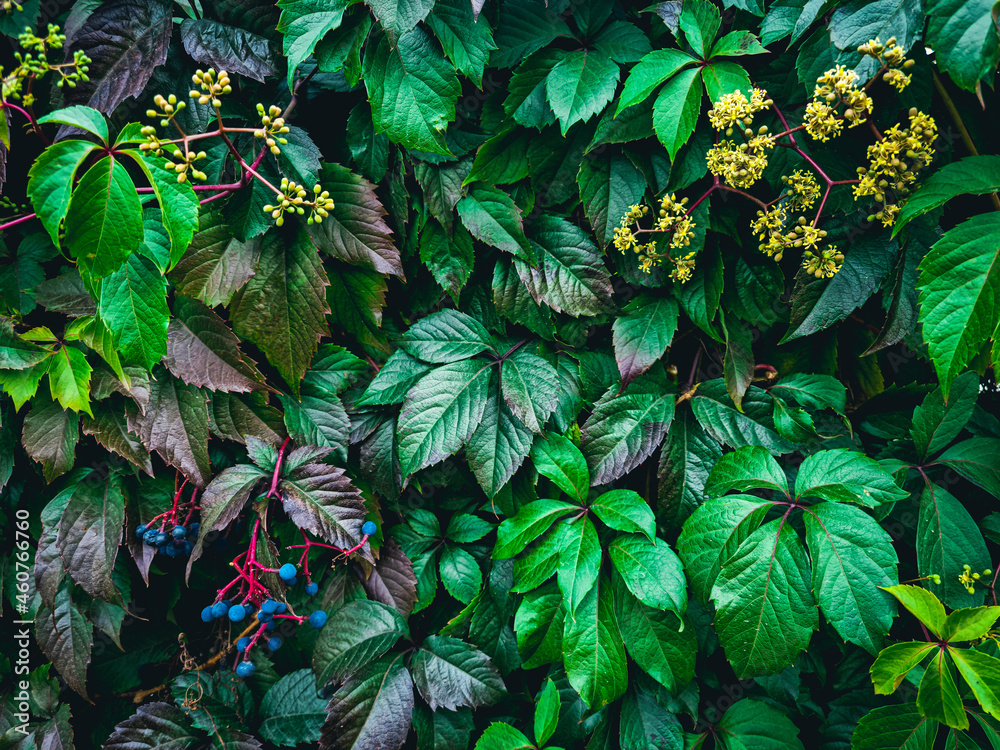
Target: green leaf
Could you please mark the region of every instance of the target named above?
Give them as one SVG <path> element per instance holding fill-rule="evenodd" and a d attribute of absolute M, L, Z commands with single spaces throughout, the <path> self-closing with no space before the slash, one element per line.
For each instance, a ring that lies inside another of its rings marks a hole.
<path fill-rule="evenodd" d="M 478 149 L 470 171 L 464 180 L 465 184 L 482 181 L 498 185 L 515 183 L 529 175 L 529 166 L 527 153 L 529 142 L 529 132 L 521 128 L 511 127 L 484 142 Z"/>
<path fill-rule="evenodd" d="M 562 594 L 554 581 L 533 591 L 529 591 L 522 600 L 515 615 L 514 626 L 519 654 L 523 660 L 522 665 L 523 669 L 529 669 L 556 661 L 561 661 L 563 656 L 563 640 L 565 613 Z"/>
<path fill-rule="evenodd" d="M 220 212 L 211 212 L 200 215 L 198 230 L 181 259 L 170 274 L 170 278 L 178 292 L 196 298 L 210 307 L 229 304 L 234 294 L 252 277 L 260 254 L 261 240 L 255 238 L 244 243 L 234 238 L 224 217 Z"/>
<path fill-rule="evenodd" d="M 564 597 L 564 605 L 570 618 L 576 617 L 577 609 L 583 600 L 596 583 L 601 562 L 601 547 L 595 527 L 588 517 L 563 522 L 559 527 L 559 560 L 557 570 L 557 580 Z"/>
<path fill-rule="evenodd" d="M 624 644 L 631 658 L 648 674 L 675 695 L 693 678 L 697 648 L 695 629 L 687 626 L 678 619 L 664 616 L 661 610 L 643 604 L 622 587 L 617 587 L 615 594 L 616 610 Z"/>
<path fill-rule="evenodd" d="M 965 478 L 984 489 L 995 497 L 1000 498 L 1000 446 L 1000 440 L 984 437 L 976 437 L 954 445 L 938 457 L 937 462 L 951 468 Z"/>
<path fill-rule="evenodd" d="M 804 746 L 798 737 L 799 729 L 783 712 L 764 702 L 752 699 L 744 699 L 733 704 L 718 723 L 719 734 L 725 739 L 727 749 L 736 750 L 803 750 Z"/>
<path fill-rule="evenodd" d="M 898 254 L 898 243 L 888 239 L 879 231 L 860 236 L 853 242 L 840 270 L 832 279 L 817 279 L 800 269 L 791 298 L 792 307 L 788 330 L 781 344 L 823 330 L 844 319 L 867 301 L 890 275 Z"/>
<path fill-rule="evenodd" d="M 613 98 L 620 75 L 619 66 L 605 53 L 597 49 L 571 51 L 553 67 L 546 80 L 546 94 L 553 111 L 559 121 L 563 135 L 577 122 L 586 121 L 603 109 Z"/>
<path fill-rule="evenodd" d="M 141 207 L 134 183 L 123 165 L 109 156 L 103 158 L 87 170 L 74 190 L 65 219 L 66 247 L 87 274 L 96 278 L 107 277 L 116 271 L 138 247 L 143 238 Z"/>
<path fill-rule="evenodd" d="M 324 343 L 319 349 L 303 379 L 303 390 L 310 395 L 321 396 L 335 396 L 355 385 L 369 372 L 369 365 L 343 347 Z"/>
<path fill-rule="evenodd" d="M 767 51 L 754 34 L 746 31 L 733 31 L 726 34 L 713 45 L 711 52 L 711 57 L 724 56 L 737 56 L 759 54 L 763 54 Z"/>
<path fill-rule="evenodd" d="M 940 575 L 941 586 L 934 585 L 933 590 L 945 604 L 954 609 L 982 604 L 985 591 L 978 587 L 971 595 L 958 580 L 964 565 L 970 565 L 972 573 L 993 567 L 982 534 L 969 512 L 958 499 L 942 487 L 930 482 L 921 492 L 916 534 L 917 566 L 921 576 Z"/>
<path fill-rule="evenodd" d="M 624 64 L 635 63 L 651 51 L 651 45 L 646 35 L 635 25 L 622 21 L 611 21 L 598 31 L 593 37 L 593 46 L 609 55 L 615 62 Z"/>
<path fill-rule="evenodd" d="M 958 195 L 971 194 L 980 195 L 1000 190 L 1000 179 L 997 175 L 1000 168 L 1000 156 L 968 156 L 943 166 L 923 181 L 913 195 L 908 198 L 900 212 L 893 227 L 893 237 L 912 220 L 937 208 Z M 934 5 L 966 6 L 962 10 L 970 9 L 973 3 L 949 3 L 941 2 Z M 942 47 L 937 53 L 945 59 L 954 52 Z M 946 20 L 937 18 L 937 23 L 950 23 L 954 21 L 952 16 Z M 931 21 L 931 28 L 935 27 L 935 20 Z M 963 26 L 963 32 L 970 30 Z M 934 19 L 934 9 L 930 15 Z"/>
<path fill-rule="evenodd" d="M 1000 319 L 1000 250 L 995 239 L 1000 230 L 1000 216 L 989 213 L 976 216 L 946 232 L 933 246 L 921 262 L 918 286 L 920 293 L 920 320 L 932 360 L 946 398 L 951 384 L 967 363 L 990 338 Z"/>
<path fill-rule="evenodd" d="M 917 700 L 917 705 L 922 715 L 957 729 L 967 729 L 969 725 L 967 716 L 949 664 L 945 660 L 946 647 L 941 646 L 928 662 L 920 682 Z"/>
<path fill-rule="evenodd" d="M 532 53 L 540 49 L 557 37 L 572 37 L 572 32 L 562 17 L 545 6 L 537 4 L 531 0 L 513 0 L 502 4 L 495 39 L 499 49 L 493 53 L 490 61 L 492 65 L 500 67 L 509 67 L 519 62 Z"/>
<path fill-rule="evenodd" d="M 106 146 L 110 138 L 107 123 L 103 114 L 91 107 L 75 105 L 56 110 L 38 118 L 38 124 L 55 123 L 69 125 L 82 129 L 99 137 Z"/>
<path fill-rule="evenodd" d="M 734 490 L 744 492 L 754 489 L 762 489 L 780 492 L 788 496 L 787 479 L 782 468 L 766 449 L 758 446 L 745 446 L 723 456 L 712 469 L 705 486 L 705 495 L 711 497 L 717 497 Z"/>
<path fill-rule="evenodd" d="M 375 34 L 367 41 L 363 64 L 363 75 L 371 104 L 373 121 L 377 132 L 385 132 L 391 140 L 408 148 L 446 155 L 450 152 L 443 136 L 449 122 L 454 119 L 461 87 L 453 69 L 423 29 L 418 27 L 404 34 L 393 44 L 386 34 Z"/>
<path fill-rule="evenodd" d="M 430 365 L 419 362 L 408 354 L 402 348 L 392 354 L 369 385 L 359 401 L 359 405 L 384 405 L 400 403 L 404 400 L 408 391 L 418 379 L 432 369 Z"/>
<path fill-rule="evenodd" d="M 130 429 L 138 434 L 148 450 L 157 452 L 166 463 L 173 466 L 184 474 L 198 487 L 203 487 L 208 483 L 211 473 L 208 451 L 208 419 L 206 395 L 198 388 L 186 385 L 165 373 L 161 373 L 150 384 L 150 394 L 149 405 L 144 414 L 130 415 L 128 424 Z"/>
<path fill-rule="evenodd" d="M 507 405 L 516 417 L 532 432 L 540 432 L 555 408 L 559 387 L 558 376 L 554 368 L 542 358 L 521 348 L 506 356 L 501 365 L 501 381 L 504 399 Z"/>
<path fill-rule="evenodd" d="M 654 106 L 653 124 L 657 137 L 666 149 L 670 158 L 674 160 L 681 147 L 688 141 L 694 130 L 698 118 L 703 88 L 698 69 L 685 69 L 669 80 L 660 91 Z"/>
<path fill-rule="evenodd" d="M 492 555 L 496 560 L 512 557 L 524 550 L 526 546 L 546 532 L 556 520 L 574 511 L 579 512 L 579 506 L 556 500 L 541 499 L 524 505 L 513 518 L 508 518 L 501 523 L 497 531 L 497 542 Z"/>
<path fill-rule="evenodd" d="M 401 340 L 402 347 L 411 355 L 430 363 L 450 363 L 469 358 L 487 350 L 496 352 L 493 338 L 479 321 L 466 314 L 451 309 L 447 309 L 420 319 L 409 328 Z"/>
<path fill-rule="evenodd" d="M 153 702 L 138 707 L 135 714 L 124 721 L 117 724 L 113 733 L 104 745 L 111 750 L 126 750 L 130 747 L 138 746 L 150 750 L 173 748 L 180 750 L 194 745 L 197 741 L 185 712 L 172 704 L 163 702 Z"/>
<path fill-rule="evenodd" d="M 846 409 L 846 388 L 840 381 L 831 376 L 800 373 L 783 376 L 780 381 L 768 390 L 773 395 L 778 395 L 810 410 L 832 409 L 838 414 L 843 415 Z"/>
<path fill-rule="evenodd" d="M 83 352 L 70 346 L 64 345 L 54 353 L 49 362 L 48 374 L 51 395 L 62 407 L 93 416 L 90 406 L 90 382 L 92 369 Z"/>
<path fill-rule="evenodd" d="M 406 33 L 416 26 L 419 22 L 424 20 L 427 15 L 434 6 L 434 0 L 368 0 L 368 4 L 384 29 L 390 33 L 393 38 Z"/>
<path fill-rule="evenodd" d="M 870 2 L 851 0 L 836 8 L 829 21 L 830 38 L 839 50 L 853 50 L 867 41 L 876 38 L 887 39 L 893 36 L 897 38 L 897 44 L 905 49 L 911 49 L 919 37 L 924 24 L 919 4 L 910 0 L 877 0 Z M 870 69 L 874 72 L 873 64 Z"/>
<path fill-rule="evenodd" d="M 470 438 L 466 447 L 466 455 L 471 469 L 488 497 L 493 498 L 510 479 L 521 465 L 531 449 L 532 433 L 512 412 L 501 396 L 499 382 L 493 378 L 489 392 L 489 399 L 479 424 Z"/>
<path fill-rule="evenodd" d="M 167 353 L 169 310 L 166 305 L 167 283 L 152 260 L 133 253 L 122 267 L 105 279 L 101 286 L 100 307 L 100 317 L 112 334 L 116 345 L 126 361 L 136 363 L 149 370 Z"/>
<path fill-rule="evenodd" d="M 128 150 L 121 152 L 131 157 L 143 171 L 153 188 L 162 214 L 163 224 L 170 238 L 170 267 L 175 266 L 185 253 L 199 227 L 199 201 L 189 182 L 178 182 L 176 172 L 165 169 L 166 159 L 158 157 L 142 155 L 137 151 Z"/>
<path fill-rule="evenodd" d="M 665 353 L 677 328 L 678 308 L 676 301 L 670 298 L 655 298 L 647 294 L 641 294 L 624 307 L 624 315 L 617 317 L 612 326 L 615 355 L 622 378 L 622 384 L 626 385 L 643 373 Z"/>
<path fill-rule="evenodd" d="M 45 149 L 32 165 L 28 172 L 27 193 L 39 219 L 56 246 L 60 246 L 59 232 L 62 222 L 66 217 L 70 204 L 72 187 L 76 172 L 80 166 L 97 146 L 87 141 L 67 139 L 56 143 Z"/>
<path fill-rule="evenodd" d="M 304 230 L 300 228 L 293 242 L 286 246 L 279 235 L 271 235 L 264 243 L 256 273 L 233 301 L 230 315 L 236 334 L 252 342 L 260 348 L 297 395 L 301 379 L 317 349 L 319 338 L 328 333 L 326 314 L 330 312 L 326 298 L 326 289 L 330 284 L 316 249 L 308 240 Z"/>
<path fill-rule="evenodd" d="M 881 695 L 889 695 L 895 691 L 909 672 L 923 661 L 929 653 L 937 647 L 935 643 L 917 642 L 895 643 L 880 651 L 870 670 L 875 693 Z"/>
<path fill-rule="evenodd" d="M 754 371 L 754 360 L 751 348 L 752 332 L 739 321 L 733 321 L 732 325 L 726 327 L 726 348 L 723 365 L 723 375 L 727 390 L 734 404 L 738 410 L 742 411 L 742 400 L 753 379 Z"/>
<path fill-rule="evenodd" d="M 683 5 L 678 22 L 679 26 L 687 41 L 697 54 L 703 58 L 707 58 L 709 51 L 721 25 L 721 17 L 718 9 L 711 3 L 706 0 L 692 0 Z"/>
<path fill-rule="evenodd" d="M 461 706 L 477 707 L 496 703 L 506 692 L 506 688 L 496 669 L 487 656 L 473 647 L 457 639 L 445 636 L 432 635 L 425 639 L 412 658 L 413 681 L 421 695 L 433 710 L 442 707 L 453 710 Z"/>
<path fill-rule="evenodd" d="M 74 466 L 75 448 L 79 438 L 79 419 L 77 414 L 69 410 L 65 410 L 57 403 L 43 394 L 33 400 L 31 411 L 25 416 L 22 439 L 22 443 L 29 457 L 42 464 L 43 472 L 46 482 L 50 482 L 68 471 Z"/>
<path fill-rule="evenodd" d="M 375 185 L 337 163 L 324 163 L 320 172 L 320 183 L 334 202 L 334 207 L 322 221 L 308 226 L 307 231 L 319 250 L 344 262 L 374 270 L 381 274 L 404 277 L 399 252 L 393 244 L 390 229 L 382 217 L 387 213 L 375 193 Z"/>
<path fill-rule="evenodd" d="M 125 519 L 125 500 L 124 489 L 118 476 L 113 473 L 102 478 L 96 475 L 88 477 L 76 485 L 59 519 L 56 545 L 66 572 L 91 596 L 112 603 L 123 604 L 122 596 L 111 577 L 122 536 L 122 529 Z"/>
<path fill-rule="evenodd" d="M 704 500 L 706 483 L 712 469 L 722 456 L 721 447 L 708 436 L 693 417 L 690 411 L 684 410 L 675 419 L 662 446 L 658 470 L 658 494 L 656 513 L 658 519 L 670 529 L 676 530 Z"/>
<path fill-rule="evenodd" d="M 875 708 L 861 718 L 851 738 L 852 747 L 856 750 L 932 750 L 938 729 L 938 723 L 922 715 L 915 703 L 906 703 L 901 705 L 892 705 Z"/>
<path fill-rule="evenodd" d="M 733 62 L 722 61 L 712 63 L 704 67 L 701 72 L 704 85 L 710 101 L 716 102 L 724 95 L 738 91 L 749 93 L 752 86 L 749 76 L 743 67 Z"/>
<path fill-rule="evenodd" d="M 568 680 L 587 706 L 595 709 L 608 704 L 624 694 L 627 684 L 627 665 L 622 639 L 614 609 L 613 595 L 608 580 L 601 576 L 578 607 L 575 618 L 567 618 L 563 639 L 564 662 Z"/>
<path fill-rule="evenodd" d="M 569 439 L 557 434 L 548 434 L 544 440 L 537 441 L 532 449 L 532 460 L 536 470 L 553 481 L 558 487 L 582 504 L 586 501 L 589 491 L 590 481 L 585 459 L 578 449 Z"/>
<path fill-rule="evenodd" d="M 290 437 L 298 443 L 334 449 L 336 456 L 342 461 L 346 460 L 351 428 L 350 419 L 340 399 L 335 396 L 314 397 L 310 396 L 302 396 L 299 401 L 287 396 L 280 397 L 284 413 L 284 423 Z"/>
<path fill-rule="evenodd" d="M 39 605 L 34 618 L 34 630 L 37 644 L 69 686 L 84 698 L 89 700 L 86 689 L 87 666 L 91 660 L 93 641 L 93 626 L 72 601 L 69 585 L 60 586 L 55 599 L 55 607 L 50 609 L 44 602 Z"/>
<path fill-rule="evenodd" d="M 932 0 L 926 8 L 928 18 L 927 41 L 933 48 L 941 70 L 948 73 L 954 82 L 964 89 L 978 92 L 981 79 L 990 82 L 1000 56 L 1000 47 L 992 14 L 994 5 L 987 0 Z"/>
<path fill-rule="evenodd" d="M 555 731 L 558 721 L 560 705 L 560 699 L 558 690 L 555 684 L 551 679 L 547 679 L 536 697 L 536 705 L 533 728 L 536 741 L 539 746 L 543 746 Z"/>
<path fill-rule="evenodd" d="M 335 0 L 331 3 L 324 0 L 280 0 L 278 7 L 282 9 L 277 29 L 282 34 L 284 55 L 288 60 L 288 72 L 287 81 L 289 89 L 293 89 L 298 66 L 311 56 L 316 45 L 326 33 L 339 27 L 342 21 L 344 12 L 355 0 Z"/>
<path fill-rule="evenodd" d="M 592 413 L 582 428 L 581 449 L 587 459 L 593 484 L 607 484 L 623 476 L 646 460 L 660 444 L 666 434 L 674 415 L 674 394 L 666 387 L 659 374 L 654 370 L 636 379 L 618 394 L 614 386 L 595 404 Z"/>
<path fill-rule="evenodd" d="M 414 174 L 423 192 L 423 198 L 431 215 L 448 231 L 452 233 L 455 206 L 462 196 L 463 183 L 471 168 L 472 160 L 467 158 L 460 161 L 440 164 L 419 161 L 414 163 Z"/>
<path fill-rule="evenodd" d="M 498 48 L 493 40 L 492 31 L 486 18 L 476 18 L 471 4 L 463 0 L 438 0 L 433 6 L 433 10 L 426 21 L 440 42 L 445 53 L 459 72 L 468 77 L 480 88 L 490 51 Z"/>
<path fill-rule="evenodd" d="M 489 725 L 475 745 L 475 750 L 531 750 L 535 747 L 525 735 L 510 725 L 501 722 L 497 722 Z"/>
<path fill-rule="evenodd" d="M 412 678 L 403 662 L 404 654 L 394 652 L 356 671 L 332 697 L 327 708 L 327 719 L 322 728 L 320 747 L 365 748 L 382 746 L 388 748 L 401 748 L 409 732 L 414 703 Z"/>
<path fill-rule="evenodd" d="M 671 611 L 682 617 L 687 605 L 686 583 L 681 561 L 665 542 L 658 540 L 651 541 L 643 536 L 629 534 L 618 536 L 609 547 L 609 555 L 616 569 L 633 595 L 643 603 L 661 610 Z"/>
<path fill-rule="evenodd" d="M 929 628 L 931 632 L 940 637 L 946 620 L 945 610 L 941 603 L 935 595 L 923 588 L 913 585 L 901 584 L 885 589 L 892 595 L 913 615 Z"/>
<path fill-rule="evenodd" d="M 818 452 L 807 458 L 800 467 L 795 482 L 796 498 L 817 497 L 834 502 L 853 502 L 872 508 L 884 503 L 890 503 L 907 497 L 908 493 L 897 486 L 889 473 L 885 471 L 877 461 L 858 452 L 845 449 L 833 449 Z"/>
<path fill-rule="evenodd" d="M 672 77 L 683 68 L 699 61 L 695 58 L 677 49 L 661 49 L 648 53 L 632 68 L 626 81 L 617 106 L 617 115 L 623 110 L 648 98 L 657 87 Z"/>
<path fill-rule="evenodd" d="M 605 525 L 615 530 L 644 534 L 650 542 L 654 541 L 656 522 L 654 514 L 646 502 L 636 491 L 621 489 L 604 492 L 590 504 L 590 508 Z"/>
<path fill-rule="evenodd" d="M 547 77 L 552 69 L 566 54 L 564 50 L 544 49 L 529 56 L 514 71 L 507 86 L 508 93 L 504 105 L 505 112 L 516 122 L 526 127 L 532 127 L 540 130 L 546 126 L 555 123 L 556 117 L 548 102 L 546 93 Z"/>
<path fill-rule="evenodd" d="M 404 477 L 442 460 L 457 451 L 472 435 L 482 420 L 488 399 L 488 388 L 492 371 L 488 364 L 475 360 L 463 360 L 436 368 L 421 378 L 409 393 L 400 414 L 398 427 L 401 470 Z"/>
<path fill-rule="evenodd" d="M 441 580 L 448 592 L 457 600 L 467 605 L 478 595 L 482 584 L 482 574 L 474 557 L 463 549 L 456 546 L 446 545 L 441 555 L 440 562 L 440 570 Z"/>
<path fill-rule="evenodd" d="M 858 644 L 874 655 L 882 647 L 896 613 L 895 601 L 883 590 L 899 581 L 896 572 L 898 562 L 891 538 L 866 512 L 852 506 L 835 503 L 818 503 L 805 513 L 806 540 L 812 562 L 813 590 L 825 618 L 847 642 Z"/>
<path fill-rule="evenodd" d="M 972 415 L 979 393 L 979 376 L 971 371 L 961 374 L 954 382 L 947 402 L 945 402 L 942 388 L 938 388 L 926 396 L 921 404 L 914 411 L 910 433 L 919 456 L 925 460 L 942 449 L 954 440 L 966 425 Z"/>
<path fill-rule="evenodd" d="M 471 186 L 467 195 L 459 200 L 456 207 L 463 224 L 475 238 L 487 244 L 526 260 L 532 261 L 531 247 L 523 231 L 521 211 L 506 193 L 485 183 L 476 183 Z"/>
<path fill-rule="evenodd" d="M 970 641 L 985 637 L 988 632 L 1000 617 L 1000 607 L 994 606 L 960 609 L 953 612 L 947 617 L 942 632 L 942 638 L 947 641 Z"/>
<path fill-rule="evenodd" d="M 995 718 L 1000 719 L 1000 660 L 993 656 L 970 649 L 947 648 L 948 653 L 962 676 L 971 688 L 976 699 L 986 712 Z"/>
<path fill-rule="evenodd" d="M 583 159 L 580 163 L 577 180 L 586 215 L 601 245 L 606 246 L 614 240 L 614 231 L 632 206 L 642 201 L 646 188 L 646 181 L 640 170 L 625 157 L 617 154 L 606 157 L 594 157 Z"/>
<path fill-rule="evenodd" d="M 808 645 L 812 632 L 818 625 L 818 617 L 809 579 L 809 562 L 795 532 L 778 518 L 760 527 L 745 539 L 732 557 L 725 561 L 711 592 L 717 611 L 715 623 L 716 632 L 738 677 L 777 673 L 792 663 Z"/>
<path fill-rule="evenodd" d="M 675 748 L 683 748 L 683 732 L 678 718 L 664 707 L 656 694 L 644 690 L 633 684 L 632 689 L 627 692 L 622 701 L 620 723 L 620 739 L 622 747 Z"/>
<path fill-rule="evenodd" d="M 413 716 L 413 723 L 417 736 L 417 750 L 448 750 L 453 747 L 468 748 L 474 726 L 471 710 L 464 709 L 454 712 L 443 709 L 433 712 L 422 706 L 416 706 Z"/>
<path fill-rule="evenodd" d="M 749 388 L 742 403 L 743 413 L 736 410 L 721 380 L 715 380 L 701 384 L 691 401 L 693 413 L 706 432 L 720 443 L 736 448 L 747 446 L 760 445 L 777 456 L 794 450 L 794 445 L 775 432 L 773 422 L 773 400 L 763 391 L 753 386 Z"/>
<path fill-rule="evenodd" d="M 299 669 L 284 676 L 268 689 L 260 704 L 261 718 L 259 732 L 264 739 L 282 746 L 293 746 L 305 742 L 317 742 L 320 737 L 320 731 L 325 718 L 326 700 L 316 694 L 313 678 L 310 669 Z"/>
<path fill-rule="evenodd" d="M 7 370 L 24 370 L 35 366 L 51 356 L 51 351 L 26 340 L 14 333 L 13 322 L 10 318 L 0 317 L 0 369 Z"/>
<path fill-rule="evenodd" d="M 430 220 L 425 225 L 420 235 L 420 259 L 431 272 L 440 287 L 451 294 L 453 300 L 457 301 L 459 294 L 471 275 L 475 260 L 472 237 L 464 227 L 460 226 L 454 229 L 453 236 L 449 237 L 445 228 L 435 220 Z"/>
<path fill-rule="evenodd" d="M 386 653 L 401 637 L 409 637 L 409 632 L 406 623 L 395 609 L 379 602 L 364 600 L 348 602 L 336 612 L 336 627 L 321 629 L 313 651 L 312 670 L 315 674 L 315 685 L 320 688 L 328 683 L 341 681 L 357 670 Z"/>

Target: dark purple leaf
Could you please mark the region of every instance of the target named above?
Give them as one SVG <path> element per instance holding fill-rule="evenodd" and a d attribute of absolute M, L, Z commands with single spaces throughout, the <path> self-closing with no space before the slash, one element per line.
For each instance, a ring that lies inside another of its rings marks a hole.
<path fill-rule="evenodd" d="M 370 598 L 396 608 L 406 618 L 412 612 L 416 599 L 416 579 L 412 563 L 395 540 L 387 539 L 381 547 L 379 559 L 367 579 L 362 578 L 362 584 Z"/>

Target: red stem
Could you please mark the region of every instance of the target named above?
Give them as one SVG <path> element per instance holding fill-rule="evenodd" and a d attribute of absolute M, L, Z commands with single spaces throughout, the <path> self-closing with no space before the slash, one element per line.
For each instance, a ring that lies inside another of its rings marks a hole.
<path fill-rule="evenodd" d="M 283 459 L 284 453 L 291 440 L 291 437 L 286 437 L 279 450 L 273 475 L 271 485 L 266 495 L 267 499 L 273 497 L 280 499 L 280 496 L 277 492 L 277 486 L 279 479 L 279 475 Z"/>

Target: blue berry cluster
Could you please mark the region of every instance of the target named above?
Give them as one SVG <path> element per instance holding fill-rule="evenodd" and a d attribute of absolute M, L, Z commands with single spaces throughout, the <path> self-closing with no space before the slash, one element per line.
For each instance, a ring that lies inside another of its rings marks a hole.
<path fill-rule="evenodd" d="M 169 529 L 158 530 L 154 528 L 149 528 L 145 525 L 139 525 L 135 531 L 136 537 L 148 546 L 155 547 L 158 552 L 170 557 L 184 557 L 190 555 L 193 548 L 193 544 L 198 535 L 200 528 L 200 524 L 195 522 L 186 527 L 179 524 Z"/>

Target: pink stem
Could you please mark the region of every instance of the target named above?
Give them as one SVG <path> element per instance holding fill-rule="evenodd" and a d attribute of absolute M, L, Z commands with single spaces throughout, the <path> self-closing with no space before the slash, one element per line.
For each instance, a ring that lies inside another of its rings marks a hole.
<path fill-rule="evenodd" d="M 31 213 L 0 225 L 0 232 L 30 220 L 36 218 L 37 214 L 35 213 Z"/>
<path fill-rule="evenodd" d="M 284 453 L 291 440 L 291 437 L 286 437 L 279 450 L 273 475 L 271 485 L 266 495 L 269 498 L 274 497 L 280 499 L 280 495 L 278 494 L 276 489 L 278 484 L 280 471 L 283 459 Z"/>

